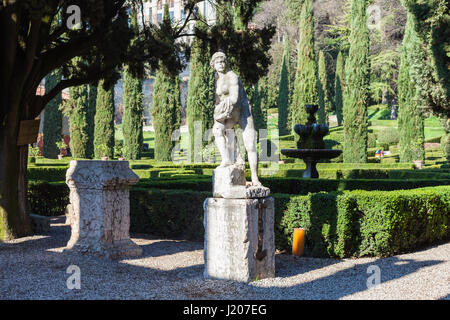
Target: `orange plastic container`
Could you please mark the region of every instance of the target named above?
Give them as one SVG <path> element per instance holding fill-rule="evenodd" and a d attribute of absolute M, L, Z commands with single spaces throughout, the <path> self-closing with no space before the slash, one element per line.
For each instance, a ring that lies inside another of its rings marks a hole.
<path fill-rule="evenodd" d="M 294 228 L 294 232 L 292 250 L 292 254 L 296 256 L 301 256 L 303 252 L 304 248 L 305 232 L 306 231 L 302 228 Z"/>

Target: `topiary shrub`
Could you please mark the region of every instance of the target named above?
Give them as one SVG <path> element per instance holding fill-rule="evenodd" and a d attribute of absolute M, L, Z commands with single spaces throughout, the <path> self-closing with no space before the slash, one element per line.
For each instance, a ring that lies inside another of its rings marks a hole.
<path fill-rule="evenodd" d="M 378 140 L 379 144 L 385 146 L 387 145 L 388 147 L 384 149 L 388 150 L 390 145 L 397 145 L 399 142 L 399 137 L 398 130 L 395 128 L 391 127 L 387 127 L 382 130 L 378 133 Z"/>
<path fill-rule="evenodd" d="M 370 148 L 375 148 L 376 146 L 377 139 L 377 135 L 374 133 L 368 133 L 368 138 L 367 147 Z"/>

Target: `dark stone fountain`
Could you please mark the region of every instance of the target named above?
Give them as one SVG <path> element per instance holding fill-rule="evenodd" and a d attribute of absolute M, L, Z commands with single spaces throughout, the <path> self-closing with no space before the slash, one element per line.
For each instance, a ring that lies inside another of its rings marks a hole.
<path fill-rule="evenodd" d="M 294 131 L 301 137 L 297 144 L 298 149 L 282 149 L 280 152 L 288 157 L 303 159 L 306 165 L 306 169 L 303 174 L 303 178 L 319 178 L 319 174 L 316 168 L 316 165 L 320 160 L 336 158 L 342 153 L 343 150 L 325 149 L 325 144 L 323 137 L 329 133 L 329 129 L 327 125 L 321 124 L 320 125 L 316 123 L 315 113 L 318 111 L 318 105 L 305 105 L 306 112 L 309 114 L 307 124 L 305 125 L 296 124 L 294 127 Z"/>

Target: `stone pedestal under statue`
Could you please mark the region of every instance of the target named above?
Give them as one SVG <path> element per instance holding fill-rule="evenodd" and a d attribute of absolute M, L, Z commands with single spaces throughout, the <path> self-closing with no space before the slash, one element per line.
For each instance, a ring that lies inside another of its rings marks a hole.
<path fill-rule="evenodd" d="M 213 179 L 214 197 L 206 199 L 204 203 L 204 221 L 205 233 L 204 244 L 205 278 L 214 279 L 232 280 L 246 282 L 275 277 L 274 208 L 274 199 L 269 196 L 271 190 L 262 186 L 245 186 L 245 169 L 237 164 L 228 167 L 215 169 Z M 227 172 L 232 173 L 227 181 Z"/>
<path fill-rule="evenodd" d="M 131 240 L 129 235 L 130 219 L 129 190 L 131 186 L 138 182 L 139 178 L 129 167 L 128 161 L 86 161 L 72 160 L 66 174 L 66 183 L 70 189 L 70 200 L 68 221 L 70 221 L 72 233 L 66 249 L 76 250 L 80 252 L 107 258 L 116 259 L 124 257 L 142 255 L 142 249 Z"/>

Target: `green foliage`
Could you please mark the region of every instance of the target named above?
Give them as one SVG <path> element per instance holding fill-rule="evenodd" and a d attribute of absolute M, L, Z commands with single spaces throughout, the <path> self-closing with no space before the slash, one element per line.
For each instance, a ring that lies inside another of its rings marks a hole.
<path fill-rule="evenodd" d="M 276 210 L 277 221 L 276 226 L 276 247 L 291 248 L 293 228 L 300 227 L 306 229 L 305 255 L 317 257 L 386 256 L 414 250 L 422 246 L 442 241 L 450 237 L 449 221 L 450 187 L 426 188 L 428 189 L 403 190 L 387 192 L 379 191 L 355 191 L 339 193 L 318 193 L 284 199 L 282 215 Z"/>
<path fill-rule="evenodd" d="M 325 56 L 323 51 L 320 51 L 319 55 L 318 70 L 318 76 L 319 84 L 318 82 L 319 92 L 319 100 L 318 123 L 329 125 L 328 124 L 329 120 L 329 115 L 333 109 L 332 102 L 330 83 L 328 79 L 327 66 Z"/>
<path fill-rule="evenodd" d="M 337 118 L 338 126 L 341 126 L 343 122 L 343 96 L 342 96 L 345 85 L 344 80 L 344 60 L 343 55 L 341 50 L 337 57 L 336 65 L 335 80 L 335 108 Z"/>
<path fill-rule="evenodd" d="M 31 182 L 32 180 L 39 181 L 37 180 L 51 182 L 65 181 L 66 172 L 69 166 L 39 166 L 37 167 L 29 167 L 27 173 L 27 177 Z"/>
<path fill-rule="evenodd" d="M 70 131 L 70 147 L 73 158 L 80 158 L 87 159 L 93 156 L 90 153 L 91 149 L 89 146 L 90 141 L 88 123 L 89 108 L 90 106 L 88 102 L 88 86 L 86 85 L 75 87 L 71 87 L 69 91 L 70 95 L 70 99 L 63 104 L 63 113 L 69 117 Z"/>
<path fill-rule="evenodd" d="M 94 140 L 95 158 L 99 158 L 104 155 L 108 156 L 111 160 L 114 156 L 114 118 L 115 111 L 114 98 L 114 87 L 108 90 L 105 90 L 103 85 L 104 81 L 100 79 L 98 86 L 97 99 L 96 103 L 95 126 Z M 106 149 L 101 152 L 99 149 L 99 145 L 105 145 Z"/>
<path fill-rule="evenodd" d="M 312 0 L 305 0 L 300 15 L 300 38 L 298 43 L 297 68 L 291 106 L 292 120 L 292 124 L 305 124 L 307 121 L 307 114 L 304 108 L 305 104 L 318 104 L 318 89 L 317 70 L 314 46 L 314 16 Z M 297 135 L 295 139 L 298 139 Z"/>
<path fill-rule="evenodd" d="M 28 184 L 27 199 L 32 213 L 44 216 L 55 216 L 64 215 L 66 207 L 69 202 L 69 189 L 64 182 L 58 182 L 54 183 L 45 181 L 32 181 Z"/>
<path fill-rule="evenodd" d="M 413 82 L 410 75 L 411 71 L 411 67 L 410 63 L 415 52 L 414 48 L 417 44 L 417 36 L 414 29 L 413 22 L 411 14 L 408 14 L 408 18 L 402 48 L 401 61 L 398 80 L 398 100 L 399 104 L 398 119 L 398 127 L 400 135 L 400 161 L 405 162 L 410 162 L 414 160 L 423 160 L 425 155 L 424 142 L 425 138 L 424 131 L 424 122 L 418 101 L 418 97 L 415 84 Z"/>
<path fill-rule="evenodd" d="M 124 141 L 115 139 L 114 146 L 114 157 L 115 157 L 119 158 L 123 156 L 123 142 Z"/>
<path fill-rule="evenodd" d="M 389 127 L 384 129 L 378 133 L 378 141 L 380 144 L 395 145 L 399 143 L 399 134 L 397 129 L 395 128 Z M 410 161 L 406 161 L 404 162 L 408 162 Z"/>
<path fill-rule="evenodd" d="M 450 134 L 448 133 L 446 133 L 446 134 L 442 136 L 440 143 L 441 144 L 442 150 L 448 162 L 449 160 L 450 162 Z"/>
<path fill-rule="evenodd" d="M 264 79 L 260 79 L 257 84 L 254 85 L 252 104 L 251 102 L 252 114 L 255 128 L 258 134 L 260 129 L 267 129 L 267 116 L 263 110 L 264 104 L 266 98 L 267 92 L 264 90 L 266 89 L 264 85 Z"/>
<path fill-rule="evenodd" d="M 142 78 L 134 76 L 131 71 L 129 66 L 125 66 L 123 76 L 123 102 L 124 110 L 122 122 L 122 127 L 124 140 L 123 155 L 126 159 L 140 159 L 142 150 L 143 138 L 143 112 L 144 108 L 143 103 L 143 83 Z M 136 10 L 132 10 L 131 21 L 131 25 L 137 28 L 137 15 Z"/>
<path fill-rule="evenodd" d="M 215 52 L 220 50 L 226 53 L 232 70 L 237 73 L 245 87 L 247 88 L 257 83 L 260 78 L 266 75 L 270 61 L 269 51 L 271 44 L 271 40 L 275 32 L 275 27 L 271 25 L 267 25 L 262 28 L 252 29 L 248 28 L 247 26 L 255 12 L 255 8 L 263 0 L 241 1 L 233 1 L 234 7 L 232 5 L 232 1 L 216 1 L 216 10 L 217 20 L 215 26 L 211 28 L 209 34 L 198 35 L 210 38 L 212 51 Z"/>
<path fill-rule="evenodd" d="M 375 148 L 376 146 L 377 139 L 377 135 L 374 133 L 368 133 L 368 142 L 367 144 L 368 148 Z"/>
<path fill-rule="evenodd" d="M 210 62 L 212 54 L 210 46 L 207 42 L 199 38 L 195 38 L 193 42 L 191 50 L 190 71 L 190 76 L 188 90 L 187 100 L 186 104 L 187 120 L 189 128 L 190 143 L 191 161 L 198 159 L 201 150 L 194 150 L 194 139 L 199 139 L 203 141 L 203 136 L 205 132 L 213 127 L 214 121 L 213 117 L 215 98 L 215 83 L 214 70 L 210 67 Z M 194 137 L 194 127 L 195 121 L 201 121 L 201 135 Z M 196 24 L 197 29 L 206 33 L 207 26 L 201 19 Z M 202 142 L 201 147 L 206 143 Z"/>
<path fill-rule="evenodd" d="M 172 237 L 185 239 L 202 240 L 204 231 L 203 224 L 203 212 L 202 208 L 205 198 L 211 196 L 210 192 L 196 192 L 188 190 L 164 190 L 137 188 L 131 189 L 130 196 L 130 208 L 131 216 L 130 231 L 140 233 L 149 233 L 165 237 Z"/>
<path fill-rule="evenodd" d="M 449 66 L 450 46 L 450 2 L 446 0 L 403 0 L 403 3 L 407 9 L 413 21 L 412 23 L 417 35 L 417 45 L 413 47 L 410 63 L 411 67 L 410 74 L 411 78 L 416 85 L 417 92 L 422 101 L 422 104 L 432 110 L 437 114 L 446 115 L 450 115 L 450 70 Z"/>
<path fill-rule="evenodd" d="M 286 38 L 284 48 L 279 85 L 277 104 L 278 108 L 278 123 L 279 135 L 286 135 L 291 132 L 289 122 L 289 114 L 290 92 L 290 44 L 289 39 Z"/>
<path fill-rule="evenodd" d="M 368 123 L 367 107 L 369 102 L 370 60 L 369 59 L 370 51 L 369 36 L 367 24 L 366 1 L 352 0 L 350 45 L 349 56 L 346 62 L 345 69 L 345 89 L 343 110 L 344 120 L 344 140 L 343 161 L 347 163 L 362 163 L 367 162 L 367 145 Z"/>
<path fill-rule="evenodd" d="M 88 141 L 86 146 L 87 150 L 88 158 L 92 159 L 94 156 L 94 145 L 95 119 L 96 109 L 97 91 L 97 87 L 90 84 L 88 87 L 88 93 L 87 100 L 88 106 L 86 114 L 87 127 Z"/>
<path fill-rule="evenodd" d="M 172 139 L 175 130 L 179 129 L 181 112 L 180 87 L 180 81 L 177 75 L 172 74 L 162 64 L 156 74 L 156 78 L 153 93 L 153 105 L 151 111 L 155 133 L 155 145 L 154 150 L 155 160 L 160 161 L 167 161 L 171 160 L 171 153 L 176 143 Z M 166 4 L 164 8 L 165 12 L 162 24 L 169 30 L 171 26 L 170 18 L 168 12 L 168 5 Z"/>
<path fill-rule="evenodd" d="M 43 135 L 44 135 L 43 152 L 44 157 L 49 158 L 56 158 L 60 151 L 57 147 L 56 144 L 57 141 L 61 140 L 62 120 L 62 113 L 59 107 L 62 102 L 62 94 L 60 93 L 47 104 L 44 110 L 44 114 Z M 60 69 L 57 69 L 49 74 L 46 78 L 45 83 L 45 91 L 48 92 L 56 86 L 61 79 L 62 73 Z"/>

